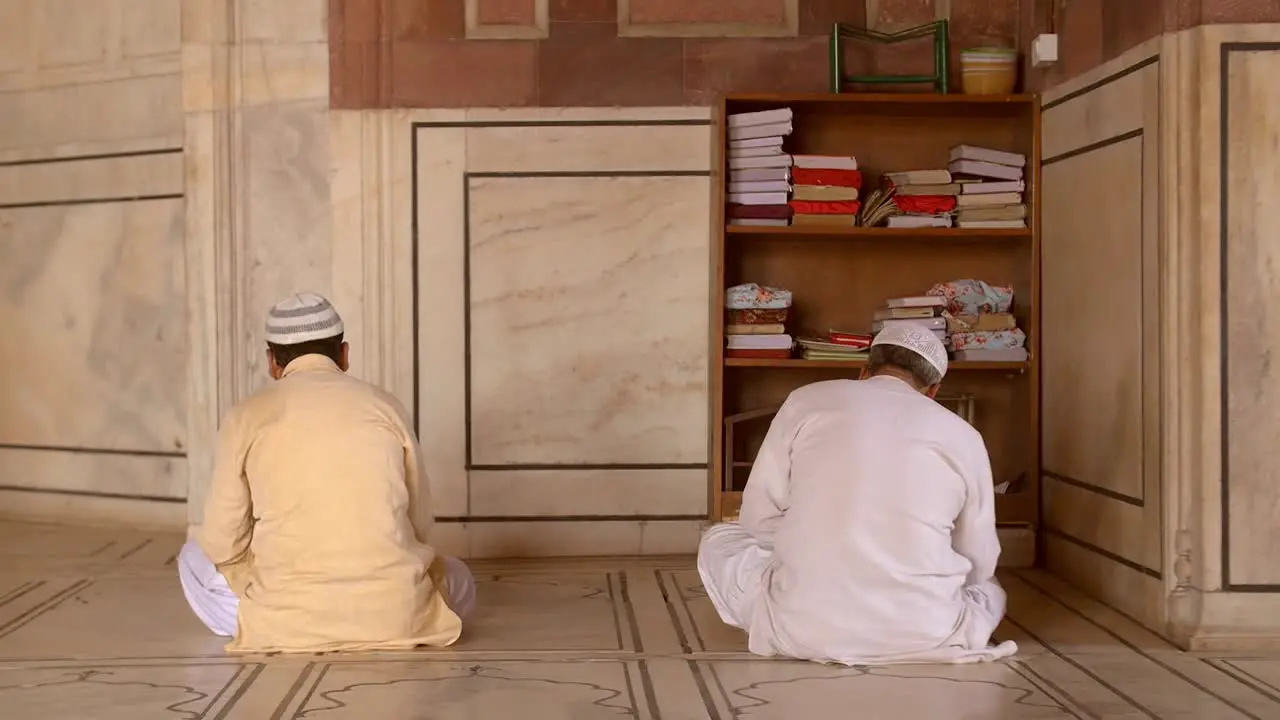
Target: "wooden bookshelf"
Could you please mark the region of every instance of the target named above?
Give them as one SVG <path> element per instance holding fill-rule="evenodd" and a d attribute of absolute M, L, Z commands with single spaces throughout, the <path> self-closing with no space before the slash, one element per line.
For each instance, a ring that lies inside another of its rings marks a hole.
<path fill-rule="evenodd" d="M 997 496 L 997 517 L 1003 528 L 1031 528 L 1037 521 L 1039 464 L 1039 104 L 1032 95 L 990 96 L 848 93 L 836 95 L 728 95 L 719 102 L 713 145 L 713 287 L 710 316 L 712 358 L 710 498 L 713 519 L 735 514 L 754 454 L 768 425 L 767 420 L 732 432 L 733 452 L 726 454 L 725 417 L 780 404 L 792 390 L 812 382 L 858 375 L 865 363 L 854 361 L 725 358 L 724 289 L 746 281 L 791 289 L 794 297 L 790 329 L 867 328 L 874 310 L 890 297 L 921 294 L 938 282 L 972 278 L 1014 287 L 1014 313 L 1027 338 L 1028 362 L 952 362 L 941 391 L 974 397 L 974 423 L 986 439 L 996 483 L 1020 481 L 1021 491 Z M 1029 210 L 1028 229 L 922 229 L 725 226 L 726 114 L 792 107 L 794 130 L 784 145 L 792 153 L 854 155 L 865 176 L 864 188 L 875 188 L 883 172 L 946 167 L 951 147 L 966 144 L 1022 153 L 1028 157 L 1025 199 Z"/>

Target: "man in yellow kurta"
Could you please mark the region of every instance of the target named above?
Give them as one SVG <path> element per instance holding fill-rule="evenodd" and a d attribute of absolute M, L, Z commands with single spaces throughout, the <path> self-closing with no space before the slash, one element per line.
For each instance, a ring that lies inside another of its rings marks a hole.
<path fill-rule="evenodd" d="M 278 303 L 269 313 L 266 330 L 271 375 L 277 382 L 238 405 L 223 421 L 202 529 L 180 554 L 179 566 L 184 592 L 198 617 L 216 633 L 235 637 L 226 649 L 234 653 L 390 649 L 451 645 L 461 635 L 462 619 L 474 607 L 474 583 L 466 566 L 456 559 L 438 556 L 429 543 L 432 515 L 421 454 L 402 405 L 388 393 L 346 375 L 348 351 L 341 319 L 327 299 L 303 292 Z"/>

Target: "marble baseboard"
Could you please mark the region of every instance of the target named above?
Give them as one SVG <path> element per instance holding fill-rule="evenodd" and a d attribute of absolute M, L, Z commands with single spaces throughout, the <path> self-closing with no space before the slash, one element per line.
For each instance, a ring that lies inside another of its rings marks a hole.
<path fill-rule="evenodd" d="M 627 556 L 682 555 L 695 554 L 705 522 L 700 520 L 545 520 L 512 520 L 469 522 L 442 522 L 435 525 L 431 539 L 439 552 L 465 558 L 528 558 L 620 555 Z"/>
<path fill-rule="evenodd" d="M 183 456 L 165 457 L 87 452 L 78 448 L 63 449 L 0 447 L 0 487 L 15 488 L 71 493 L 100 493 L 166 500 L 185 500 L 188 490 L 187 462 Z"/>
<path fill-rule="evenodd" d="M 566 469 L 544 470 L 469 471 L 469 514 L 480 517 L 624 516 L 684 516 L 703 517 L 707 515 L 707 471 L 702 469 Z"/>
<path fill-rule="evenodd" d="M 74 495 L 52 492 L 8 490 L 0 489 L 0 518 L 67 524 L 76 524 L 176 531 L 183 531 L 188 525 L 186 503 Z"/>

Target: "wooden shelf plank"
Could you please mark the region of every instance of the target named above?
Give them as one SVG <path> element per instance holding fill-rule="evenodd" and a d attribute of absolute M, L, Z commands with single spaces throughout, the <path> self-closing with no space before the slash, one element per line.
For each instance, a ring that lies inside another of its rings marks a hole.
<path fill-rule="evenodd" d="M 865 366 L 866 360 L 807 360 L 800 358 L 777 359 L 767 358 L 726 358 L 723 364 L 727 367 L 758 368 L 819 369 L 845 368 L 856 369 Z M 948 371 L 1002 371 L 1025 372 L 1029 366 L 1029 362 L 989 361 L 952 361 L 948 367 Z"/>
<path fill-rule="evenodd" d="M 1035 105 L 1038 101 L 1038 96 L 1033 94 L 984 95 L 953 93 L 948 94 L 928 93 L 731 93 L 724 96 L 725 103 L 775 103 L 781 105 L 794 105 L 806 103 L 826 103 L 845 106 L 860 104 L 913 105 L 940 105 L 953 106 L 976 105 L 980 106 L 999 105 Z"/>
<path fill-rule="evenodd" d="M 731 225 L 726 227 L 726 234 L 734 236 L 743 235 L 783 239 L 796 236 L 825 236 L 842 238 L 916 240 L 956 239 L 971 240 L 978 239 L 982 240 L 1001 239 L 1005 240 L 1032 239 L 1032 230 L 1027 228 L 1009 229 L 963 228 L 913 228 L 793 226 L 751 226 Z"/>

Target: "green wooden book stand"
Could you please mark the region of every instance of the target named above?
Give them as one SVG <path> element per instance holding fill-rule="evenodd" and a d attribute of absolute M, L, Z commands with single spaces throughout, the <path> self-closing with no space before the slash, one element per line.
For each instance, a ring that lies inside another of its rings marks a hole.
<path fill-rule="evenodd" d="M 948 93 L 949 61 L 949 24 L 947 20 L 938 20 L 917 27 L 894 33 L 886 33 L 835 23 L 830 40 L 830 85 L 832 93 L 842 93 L 851 85 L 919 84 L 931 83 L 936 93 Z M 933 37 L 934 71 L 932 75 L 856 75 L 846 76 L 844 72 L 844 42 L 848 40 L 880 44 L 894 44 L 929 37 Z"/>

